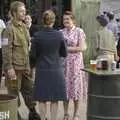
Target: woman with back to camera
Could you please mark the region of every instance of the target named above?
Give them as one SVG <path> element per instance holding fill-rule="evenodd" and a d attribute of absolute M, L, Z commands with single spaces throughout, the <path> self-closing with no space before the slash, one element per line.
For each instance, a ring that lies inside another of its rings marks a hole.
<path fill-rule="evenodd" d="M 66 11 L 63 16 L 63 21 L 64 29 L 60 30 L 64 33 L 63 34 L 67 41 L 66 41 L 67 43 L 68 55 L 65 61 L 65 78 L 66 82 L 67 96 L 68 101 L 65 101 L 64 104 L 64 112 L 65 110 L 64 120 L 69 120 L 68 107 L 69 100 L 72 99 L 74 104 L 74 120 L 78 120 L 79 118 L 79 108 L 80 108 L 79 104 L 80 100 L 83 100 L 85 94 L 87 94 L 84 90 L 88 87 L 85 86 L 86 81 L 85 80 L 84 72 L 81 71 L 82 68 L 84 68 L 83 57 L 83 52 L 86 48 L 85 39 L 86 37 L 84 31 L 80 28 L 75 26 L 75 18 L 72 12 L 68 11 Z"/>
<path fill-rule="evenodd" d="M 50 109 L 51 111 L 51 120 L 56 120 L 57 111 L 58 103 L 59 100 L 62 101 L 66 100 L 66 93 L 64 76 L 64 72 L 62 68 L 62 65 L 60 57 L 65 57 L 67 56 L 67 52 L 64 41 L 64 38 L 61 32 L 59 31 L 53 30 L 53 26 L 55 22 L 55 14 L 50 10 L 48 10 L 43 13 L 43 22 L 44 26 L 43 30 L 40 31 L 35 34 L 32 40 L 30 56 L 33 63 L 36 63 L 35 86 L 34 84 L 34 97 L 35 101 L 39 101 L 39 107 L 41 120 L 46 120 L 46 102 L 50 101 L 51 103 Z"/>

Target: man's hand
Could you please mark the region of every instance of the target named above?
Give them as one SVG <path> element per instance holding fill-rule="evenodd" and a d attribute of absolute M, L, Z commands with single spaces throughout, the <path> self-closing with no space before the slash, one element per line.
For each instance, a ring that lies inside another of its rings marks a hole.
<path fill-rule="evenodd" d="M 8 74 L 8 78 L 12 80 L 15 80 L 16 78 L 16 74 L 14 69 L 12 68 L 10 69 L 8 69 L 7 74 Z"/>

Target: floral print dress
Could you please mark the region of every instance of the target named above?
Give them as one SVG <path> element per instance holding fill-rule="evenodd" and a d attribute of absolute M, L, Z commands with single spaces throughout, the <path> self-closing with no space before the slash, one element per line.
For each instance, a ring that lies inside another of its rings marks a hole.
<path fill-rule="evenodd" d="M 65 78 L 66 82 L 67 98 L 69 99 L 80 100 L 78 99 L 83 100 L 84 96 L 85 98 L 86 93 L 87 85 L 86 87 L 85 75 L 83 71 L 80 70 L 83 68 L 84 68 L 83 57 L 83 56 L 82 52 L 77 52 L 79 53 L 68 53 L 68 55 L 66 59 L 65 60 Z M 61 30 L 63 34 L 66 39 L 68 47 L 69 46 L 74 47 L 79 46 L 80 39 L 81 40 L 85 40 L 85 36 L 86 38 L 84 31 L 78 27 L 75 26 L 69 31 L 65 28 Z"/>

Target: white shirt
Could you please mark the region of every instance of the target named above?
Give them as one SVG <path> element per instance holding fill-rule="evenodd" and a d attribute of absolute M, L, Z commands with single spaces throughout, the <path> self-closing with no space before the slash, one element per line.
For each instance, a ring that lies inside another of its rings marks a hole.
<path fill-rule="evenodd" d="M 0 48 L 2 47 L 1 43 L 2 45 L 1 38 L 1 34 L 3 29 L 7 27 L 6 26 L 3 20 L 0 19 Z"/>

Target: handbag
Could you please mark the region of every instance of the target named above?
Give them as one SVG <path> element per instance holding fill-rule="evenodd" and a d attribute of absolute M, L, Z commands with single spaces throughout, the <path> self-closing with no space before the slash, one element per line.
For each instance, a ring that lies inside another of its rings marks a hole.
<path fill-rule="evenodd" d="M 19 93 L 20 105 L 18 109 L 18 111 L 19 115 L 22 120 L 28 120 L 29 116 L 29 110 L 25 104 L 23 97 L 20 91 Z"/>

